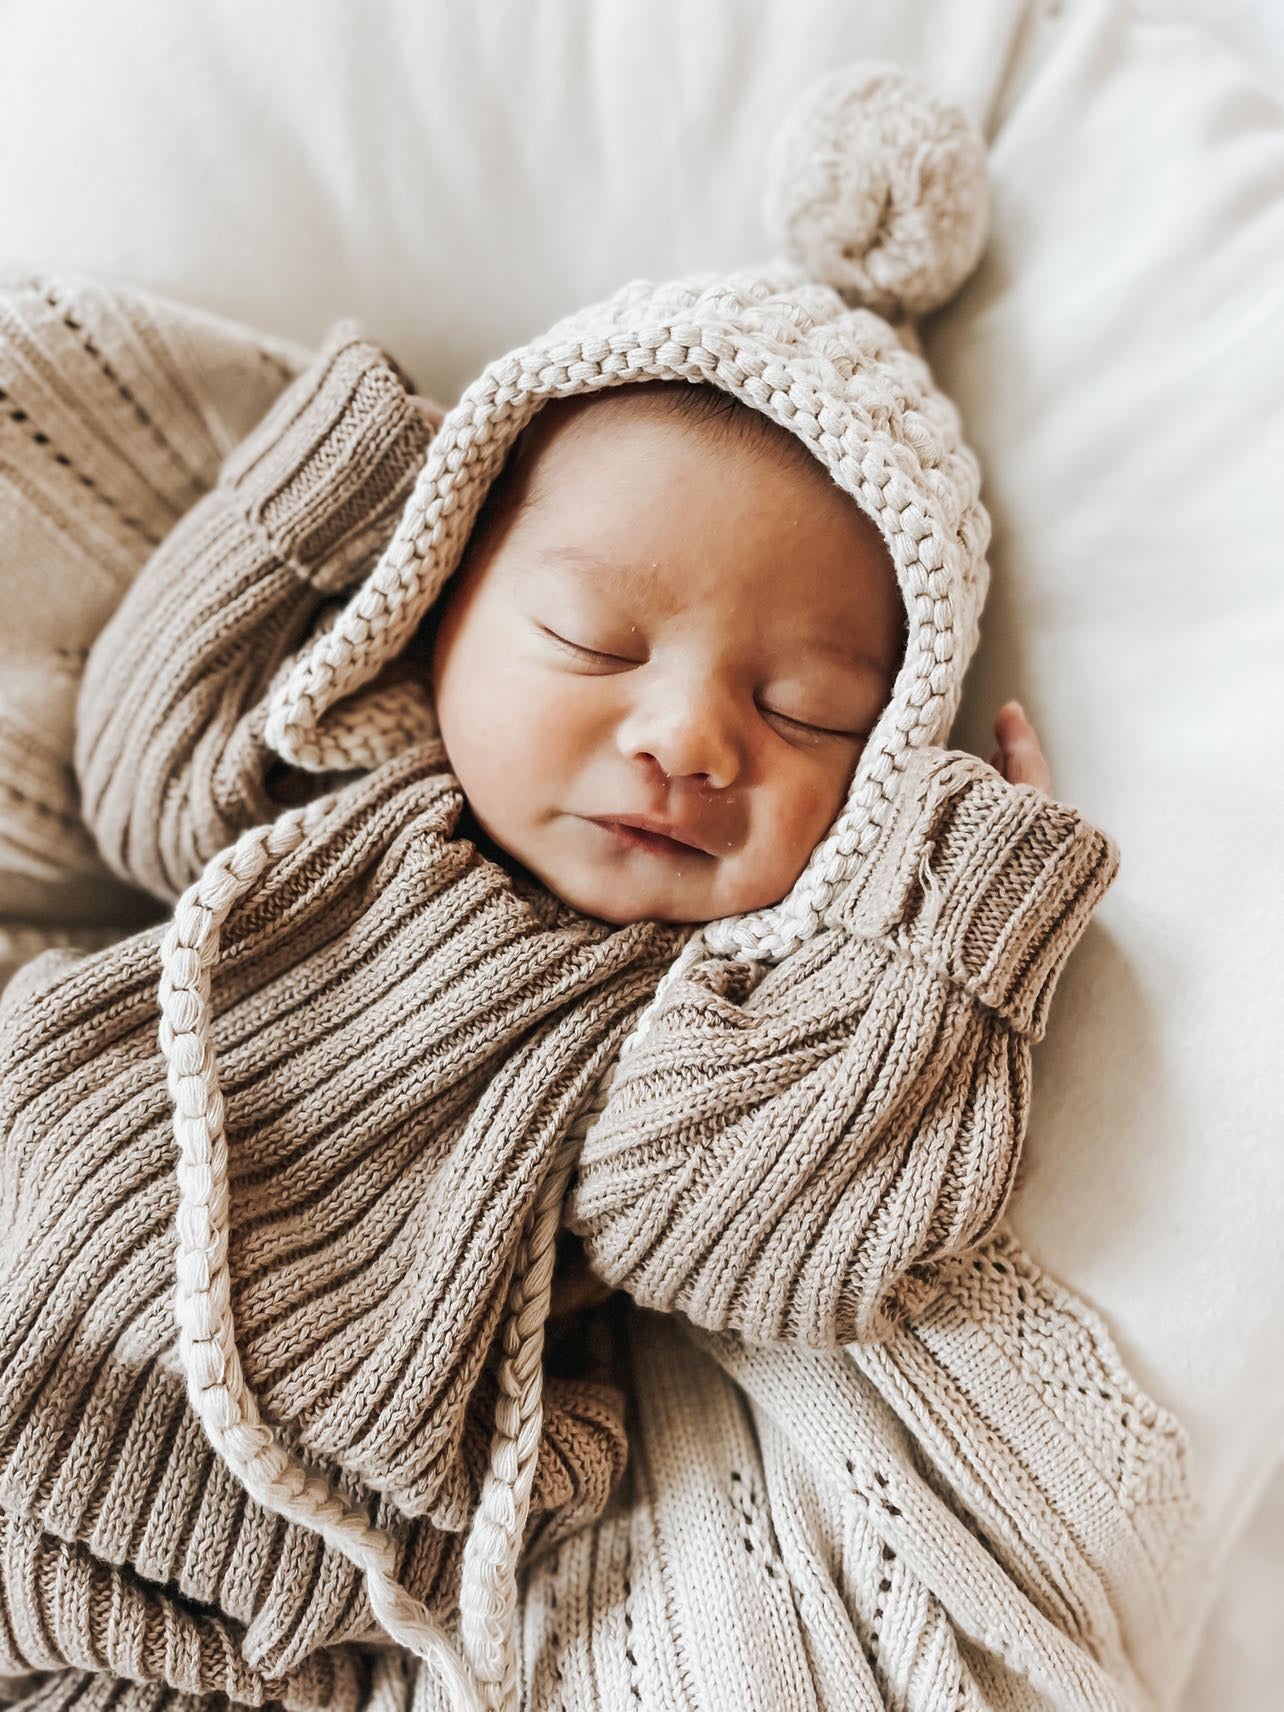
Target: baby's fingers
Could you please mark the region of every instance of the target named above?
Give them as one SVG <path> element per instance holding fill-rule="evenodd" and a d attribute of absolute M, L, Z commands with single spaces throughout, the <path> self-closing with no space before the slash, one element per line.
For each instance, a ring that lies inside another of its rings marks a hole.
<path fill-rule="evenodd" d="M 995 722 L 995 731 L 1000 746 L 991 758 L 991 763 L 1011 783 L 1029 784 L 1047 794 L 1051 794 L 1051 773 L 1034 730 L 1019 702 L 1010 699 L 1000 710 Z"/>

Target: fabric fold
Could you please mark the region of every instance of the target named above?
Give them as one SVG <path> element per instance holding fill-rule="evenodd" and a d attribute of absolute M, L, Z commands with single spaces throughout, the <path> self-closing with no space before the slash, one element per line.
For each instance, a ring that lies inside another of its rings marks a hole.
<path fill-rule="evenodd" d="M 909 755 L 888 826 L 866 868 L 835 899 L 825 919 L 867 939 L 881 939 L 956 984 L 1033 1043 L 1043 1038 L 1052 994 L 1065 962 L 1119 868 L 1119 847 L 1076 808 L 1028 785 L 1011 785 L 974 754 L 928 746 Z"/>
<path fill-rule="evenodd" d="M 402 371 L 350 318 L 334 323 L 307 373 L 281 396 L 256 430 L 225 460 L 220 481 L 239 501 L 245 518 L 302 578 L 328 593 L 351 587 L 390 536 L 412 488 L 432 432 L 412 404 Z"/>
<path fill-rule="evenodd" d="M 332 597 L 362 571 L 392 533 L 432 433 L 412 405 L 395 364 L 349 322 L 339 322 L 310 366 L 283 392 L 261 423 L 223 463 L 217 485 L 180 518 L 142 568 L 89 652 L 78 697 L 75 754 L 84 817 L 112 871 L 171 902 L 244 827 L 274 820 L 286 802 L 318 794 L 342 775 L 288 774 L 264 739 L 267 701 L 298 647 L 338 611 Z"/>
<path fill-rule="evenodd" d="M 975 1246 L 994 1230 L 1009 1197 L 1029 1114 L 1031 1043 L 1040 1035 L 1057 976 L 1118 868 L 1118 848 L 1076 810 L 1027 786 L 1012 786 L 974 755 L 928 747 L 911 755 L 881 839 L 854 879 L 837 891 L 823 928 L 806 946 L 766 973 L 744 959 L 705 956 L 674 980 L 637 1047 L 627 1053 L 597 1123 L 588 1131 L 569 1198 L 569 1224 L 582 1236 L 593 1270 L 649 1308 L 680 1311 L 698 1325 L 768 1343 L 788 1340 L 825 1348 L 884 1336 L 894 1315 L 931 1300 L 938 1263 Z"/>
<path fill-rule="evenodd" d="M 645 922 L 617 931 L 534 895 L 527 899 L 456 830 L 463 795 L 437 747 L 411 752 L 342 791 L 316 826 L 227 917 L 209 988 L 229 1165 L 228 1253 L 234 1334 L 248 1382 L 283 1445 L 362 1508 L 377 1507 L 383 1531 L 399 1544 L 402 1585 L 446 1619 L 458 1608 L 463 1543 L 491 1464 L 499 1390 L 490 1360 L 527 1214 L 568 1123 L 673 956 L 681 931 Z M 0 1669 L 85 1666 L 103 1651 L 113 1609 L 137 1610 L 110 1670 L 190 1690 L 226 1654 L 240 1660 L 229 1696 L 329 1706 L 325 1655 L 379 1631 L 350 1564 L 311 1530 L 270 1513 L 228 1475 L 194 1415 L 175 1356 L 175 1115 L 156 1034 L 161 928 L 80 958 L 51 954 L 0 1005 L 0 1203 L 8 1236 L 0 1252 L 0 1507 L 14 1548 L 0 1562 L 16 1576 L 79 1564 L 81 1613 L 65 1646 L 13 1616 L 16 1653 Z M 624 1395 L 614 1384 L 569 1373 L 543 1386 L 525 1545 L 552 1545 L 602 1512 L 625 1467 Z M 0 1580 L 0 1609 L 24 1609 L 20 1582 Z M 198 1643 L 213 1649 L 185 1672 L 174 1663 Z M 307 1665 L 296 1700 L 280 1686 Z"/>

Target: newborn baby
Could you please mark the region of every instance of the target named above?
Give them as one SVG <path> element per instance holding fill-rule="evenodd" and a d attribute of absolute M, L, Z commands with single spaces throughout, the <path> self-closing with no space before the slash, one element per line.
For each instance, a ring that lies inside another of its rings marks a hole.
<path fill-rule="evenodd" d="M 890 696 L 905 644 L 905 609 L 880 531 L 790 432 L 709 387 L 659 382 L 549 403 L 519 437 L 485 503 L 462 560 L 417 641 L 421 658 L 430 650 L 433 695 L 444 742 L 468 803 L 461 829 L 504 866 L 522 868 L 580 911 L 620 925 L 640 918 L 698 923 L 771 905 L 787 893 L 841 807 L 865 741 Z M 1034 730 L 1016 701 L 999 710 L 993 765 L 1010 781 L 1050 791 L 1050 776 Z M 440 411 L 422 399 L 423 412 L 435 426 Z"/>
<path fill-rule="evenodd" d="M 880 531 L 792 434 L 708 387 L 654 382 L 547 404 L 517 439 L 475 525 L 462 561 L 417 639 L 413 654 L 428 661 L 440 730 L 467 802 L 457 830 L 510 872 L 526 871 L 581 911 L 620 925 L 633 920 L 704 921 L 772 904 L 788 891 L 843 803 L 865 740 L 890 696 L 905 644 L 905 608 Z M 560 1230 L 551 1304 L 550 1372 L 579 1357 L 590 1327 L 572 1318 L 614 1293 L 589 1267 L 578 1236 Z M 1050 792 L 1050 775 L 1035 732 L 1016 701 L 999 709 L 993 765 L 1009 780 Z M 668 832 L 620 827 L 620 817 Z M 419 401 L 435 427 L 436 406 Z"/>

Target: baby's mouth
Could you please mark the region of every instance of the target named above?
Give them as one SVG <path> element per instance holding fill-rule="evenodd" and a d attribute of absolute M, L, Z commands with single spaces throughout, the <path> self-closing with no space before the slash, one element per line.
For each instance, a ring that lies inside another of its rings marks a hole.
<path fill-rule="evenodd" d="M 624 844 L 663 857 L 705 858 L 706 853 L 696 847 L 672 838 L 636 827 L 605 819 L 591 819 L 589 823 L 597 826 Z"/>

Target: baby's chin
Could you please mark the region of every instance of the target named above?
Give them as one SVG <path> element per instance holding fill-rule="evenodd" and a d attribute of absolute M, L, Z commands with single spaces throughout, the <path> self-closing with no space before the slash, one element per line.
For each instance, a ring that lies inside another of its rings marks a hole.
<path fill-rule="evenodd" d="M 643 851 L 625 849 L 585 860 L 583 851 L 574 863 L 554 864 L 540 881 L 577 912 L 620 926 L 647 919 L 674 926 L 701 925 L 720 918 L 746 913 L 779 902 L 784 893 L 770 894 L 761 884 L 755 889 L 745 883 L 745 877 L 725 872 L 726 864 L 695 852 L 690 859 L 653 856 Z"/>
<path fill-rule="evenodd" d="M 702 923 L 714 918 L 701 899 L 659 883 L 650 877 L 630 876 L 616 867 L 597 868 L 581 863 L 571 872 L 554 869 L 538 876 L 540 884 L 579 914 L 622 927 L 638 921 L 651 920 L 673 925 Z"/>
<path fill-rule="evenodd" d="M 701 924 L 714 918 L 717 911 L 711 906 L 706 889 L 675 885 L 669 876 L 647 871 L 661 866 L 661 860 L 642 853 L 626 852 L 624 861 L 596 859 L 579 850 L 570 859 L 522 859 L 505 850 L 502 864 L 520 883 L 537 885 L 579 914 L 620 928 L 639 921 L 658 921 L 668 925 Z"/>

